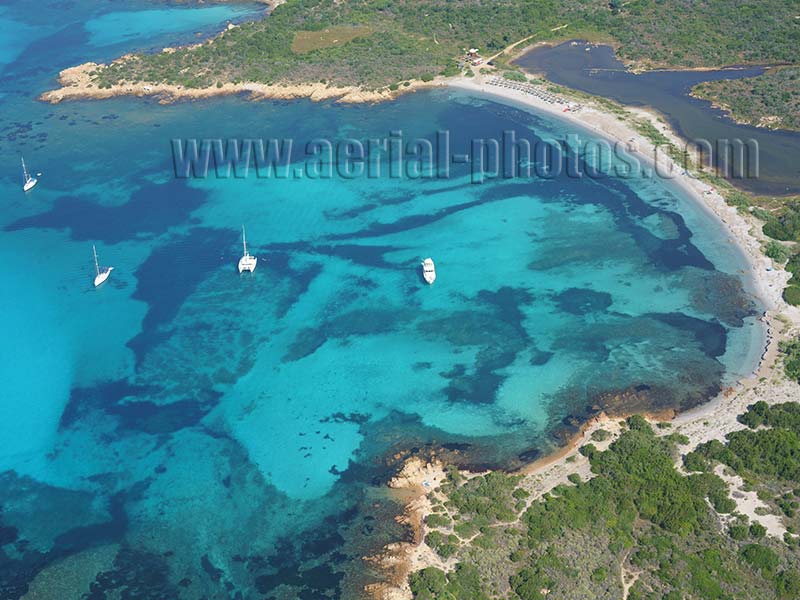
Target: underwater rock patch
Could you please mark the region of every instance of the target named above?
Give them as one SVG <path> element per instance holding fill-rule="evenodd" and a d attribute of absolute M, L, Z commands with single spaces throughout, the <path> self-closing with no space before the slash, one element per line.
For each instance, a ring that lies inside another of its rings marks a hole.
<path fill-rule="evenodd" d="M 579 315 L 583 315 L 595 312 L 601 312 L 607 310 L 613 302 L 612 296 L 608 293 L 604 292 L 600 292 L 585 288 L 570 288 L 554 296 L 554 299 L 560 310 L 572 314 Z"/>

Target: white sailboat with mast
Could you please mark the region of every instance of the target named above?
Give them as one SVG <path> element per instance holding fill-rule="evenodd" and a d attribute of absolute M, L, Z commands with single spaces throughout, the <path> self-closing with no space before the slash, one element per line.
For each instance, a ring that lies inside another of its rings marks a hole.
<path fill-rule="evenodd" d="M 23 172 L 23 190 L 26 192 L 30 190 L 38 183 L 38 179 L 30 175 L 27 170 L 24 160 L 21 156 L 21 160 Z"/>
<path fill-rule="evenodd" d="M 257 257 L 251 256 L 247 250 L 246 239 L 246 234 L 244 225 L 242 225 L 243 255 L 239 261 L 238 268 L 240 274 L 245 271 L 254 272 L 257 264 Z"/>
<path fill-rule="evenodd" d="M 96 274 L 94 281 L 94 286 L 97 287 L 106 281 L 110 275 L 114 267 L 100 267 L 96 250 L 96 248 L 93 244 L 93 251 Z"/>

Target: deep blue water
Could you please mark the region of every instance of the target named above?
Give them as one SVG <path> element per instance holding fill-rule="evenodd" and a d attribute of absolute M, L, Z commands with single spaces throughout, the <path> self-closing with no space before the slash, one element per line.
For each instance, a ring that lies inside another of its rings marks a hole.
<path fill-rule="evenodd" d="M 390 519 L 398 509 L 382 486 L 405 455 L 436 450 L 466 464 L 513 466 L 552 447 L 597 405 L 616 408 L 689 407 L 753 367 L 761 337 L 744 261 L 720 226 L 667 182 L 605 178 L 501 179 L 474 186 L 465 166 L 453 166 L 450 179 L 181 179 L 173 176 L 172 138 L 374 138 L 402 128 L 406 140 L 449 129 L 454 152 L 510 128 L 540 137 L 563 137 L 565 125 L 503 105 L 441 89 L 374 106 L 248 101 L 238 98 L 169 105 L 134 98 L 46 105 L 34 100 L 64 66 L 89 59 L 102 61 L 135 48 L 153 49 L 223 27 L 228 14 L 239 19 L 254 8 L 227 6 L 199 25 L 196 5 L 167 7 L 142 2 L 33 4 L 7 4 L 0 17 L 20 34 L 16 44 L 4 44 L 0 117 L 0 324 L 0 597 L 103 598 L 355 598 L 373 575 L 360 558 L 404 534 Z M 253 277 L 236 274 L 242 222 L 259 265 Z M 93 289 L 92 243 L 114 272 L 104 287 Z M 18 155 L 43 176 L 32 194 L 21 193 Z M 419 259 L 434 256 L 439 277 L 431 288 L 420 281 Z M 629 404 L 617 405 L 622 390 Z"/>
<path fill-rule="evenodd" d="M 764 72 L 764 67 L 748 67 L 707 71 L 679 71 L 659 70 L 636 74 L 629 72 L 615 56 L 612 47 L 572 41 L 549 47 L 540 47 L 531 50 L 516 61 L 523 69 L 543 74 L 551 81 L 593 94 L 614 99 L 626 105 L 653 107 L 664 115 L 676 132 L 688 140 L 707 140 L 716 148 L 717 142 L 723 140 L 742 140 L 758 150 L 758 160 L 732 152 L 728 155 L 719 151 L 711 159 L 712 164 L 735 185 L 758 194 L 775 195 L 797 194 L 800 190 L 800 166 L 796 158 L 800 155 L 800 132 L 773 130 L 738 124 L 709 102 L 689 96 L 691 89 L 700 82 L 758 76 Z"/>

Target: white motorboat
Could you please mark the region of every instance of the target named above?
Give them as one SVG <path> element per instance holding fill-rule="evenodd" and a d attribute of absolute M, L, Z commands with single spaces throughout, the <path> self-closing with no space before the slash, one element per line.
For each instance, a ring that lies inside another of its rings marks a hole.
<path fill-rule="evenodd" d="M 423 276 L 425 280 L 428 284 L 433 284 L 436 278 L 435 266 L 433 260 L 429 257 L 423 260 L 421 264 L 423 271 Z"/>

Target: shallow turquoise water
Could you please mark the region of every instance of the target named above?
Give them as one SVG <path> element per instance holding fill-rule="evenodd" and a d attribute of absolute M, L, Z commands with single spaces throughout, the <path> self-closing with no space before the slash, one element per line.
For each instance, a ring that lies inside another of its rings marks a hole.
<path fill-rule="evenodd" d="M 54 75 L 37 71 L 31 49 L 9 66 L 20 82 L 3 102 L 1 153 L 12 158 L 0 167 L 0 265 L 3 336 L 0 340 L 0 506 L 0 597 L 20 597 L 40 571 L 60 558 L 117 543 L 114 561 L 84 561 L 84 575 L 103 591 L 126 589 L 136 597 L 353 597 L 371 575 L 359 557 L 401 534 L 388 517 L 398 508 L 380 492 L 396 453 L 439 448 L 467 464 L 515 465 L 556 443 L 573 422 L 625 389 L 639 392 L 635 407 L 692 405 L 753 366 L 761 334 L 753 319 L 759 308 L 741 274 L 746 265 L 720 225 L 664 182 L 605 179 L 497 180 L 473 186 L 464 167 L 454 167 L 451 179 L 174 179 L 169 145 L 173 137 L 372 138 L 400 128 L 407 139 L 450 129 L 455 149 L 510 128 L 563 138 L 565 125 L 478 98 L 440 90 L 408 96 L 388 105 L 350 107 L 304 102 L 248 102 L 237 97 L 169 106 L 133 99 L 42 105 L 31 99 Z M 252 277 L 236 274 L 242 222 L 260 266 Z M 44 175 L 32 195 L 20 193 L 16 154 Z M 67 44 L 63 59 L 107 51 L 83 31 Z M 103 288 L 92 289 L 91 244 L 115 272 Z M 433 255 L 439 276 L 431 288 L 420 281 L 419 259 Z M 103 14 L 79 3 L 100 23 Z M 63 8 L 48 8 L 53 24 Z"/>
<path fill-rule="evenodd" d="M 112 12 L 104 14 L 87 22 L 85 26 L 90 35 L 89 41 L 94 46 L 115 45 L 126 39 L 135 39 L 138 43 L 143 39 L 170 34 L 178 33 L 182 34 L 193 29 L 204 29 L 209 26 L 215 26 L 228 20 L 255 13 L 252 6 L 219 5 L 203 8 L 175 8 Z"/>

